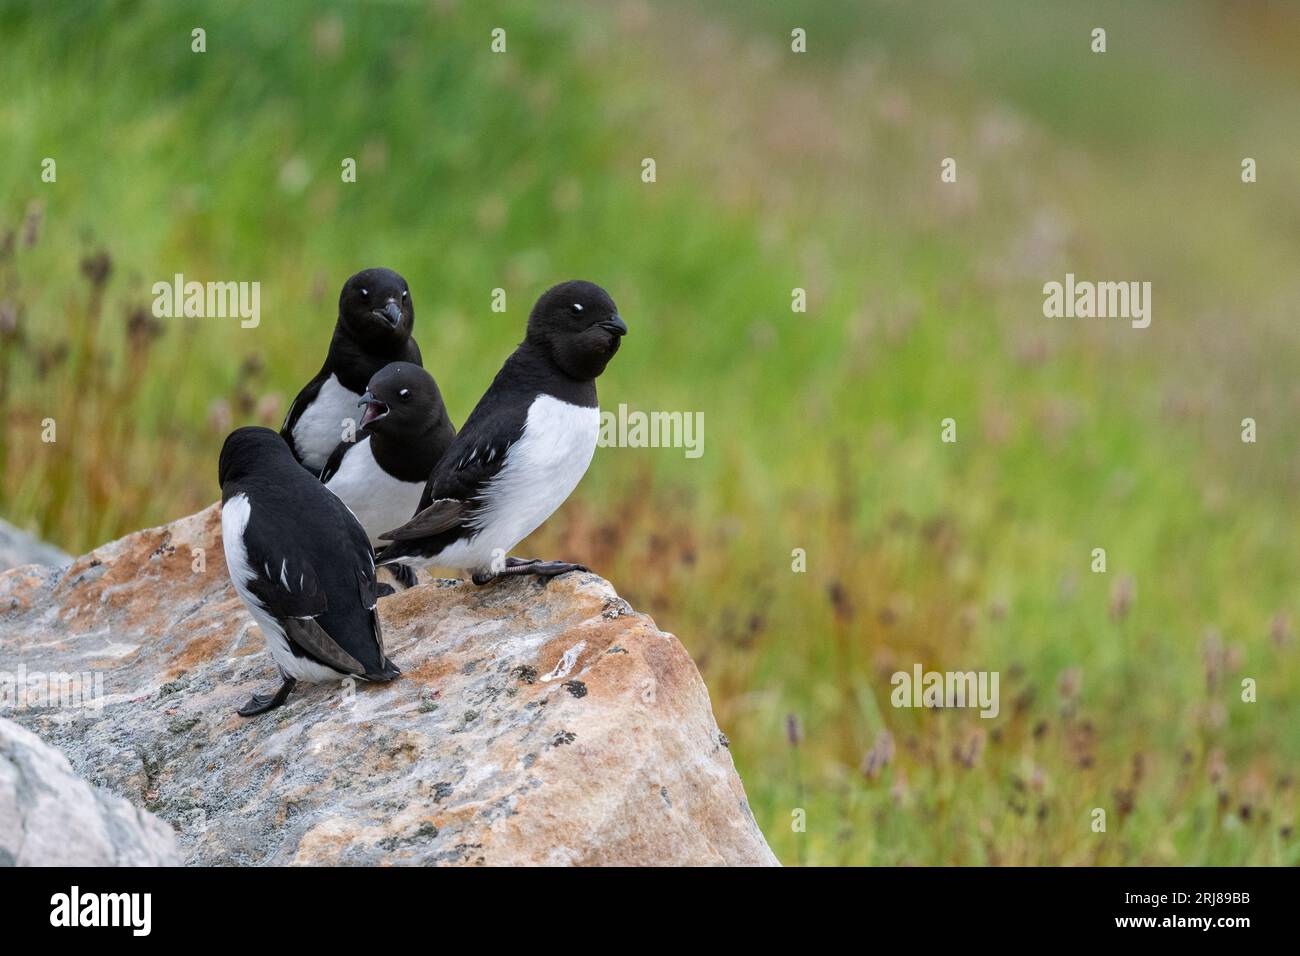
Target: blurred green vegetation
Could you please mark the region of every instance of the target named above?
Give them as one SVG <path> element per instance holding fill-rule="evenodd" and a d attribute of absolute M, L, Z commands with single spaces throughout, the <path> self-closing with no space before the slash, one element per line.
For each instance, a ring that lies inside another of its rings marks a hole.
<path fill-rule="evenodd" d="M 689 461 L 678 450 L 602 449 L 574 499 L 520 551 L 583 559 L 683 641 L 701 667 L 760 824 L 786 863 L 1295 864 L 1300 671 L 1295 633 L 1297 428 L 1295 368 L 1300 137 L 1293 115 L 1300 16 L 1287 4 L 723 3 L 159 3 L 9 3 L 0 9 L 0 143 L 0 308 L 0 409 L 5 416 L 0 513 L 74 552 L 202 507 L 216 497 L 215 456 L 231 424 L 278 420 L 286 402 L 321 363 L 342 279 L 369 264 L 395 267 L 412 283 L 418 341 L 459 423 L 518 338 L 533 298 L 552 282 L 580 275 L 609 288 L 633 331 L 599 387 L 604 406 L 705 412 L 705 456 Z M 1002 715 L 894 710 L 888 675 L 919 661 L 928 669 L 1000 671 Z M 150 320 L 150 285 L 180 272 L 188 278 L 261 282 L 261 326 L 244 331 L 235 319 Z M 1042 285 L 1065 276 L 1153 282 L 1153 324 L 1042 318 Z M 1108 29 L 1108 53 L 1088 51 L 1093 26 Z M 790 53 L 791 28 L 808 30 L 808 54 Z M 1243 156 L 1259 161 L 1259 183 L 1240 182 Z M 939 161 L 957 159 L 958 182 L 940 184 Z M 492 28 L 507 29 L 507 53 L 488 52 Z M 1090 832 L 1092 807 L 1108 810 L 1107 834 Z M 808 289 L 808 313 L 791 313 L 792 288 Z M 1239 700 L 1245 676 L 1259 680 L 1258 703 Z M 1240 442 L 1246 416 L 1259 421 L 1259 443 Z M 1094 547 L 1107 549 L 1107 574 L 1089 572 Z M 342 158 L 358 160 L 358 182 L 340 182 Z M 58 183 L 40 182 L 43 158 L 57 159 Z M 957 444 L 938 441 L 945 417 L 957 420 Z M 489 310 L 494 287 L 508 291 L 507 313 Z M 190 52 L 193 27 L 206 29 L 207 53 Z M 44 418 L 58 421 L 58 442 L 40 442 Z M 657 160 L 657 183 L 640 181 L 645 156 Z M 794 548 L 806 549 L 807 572 L 791 572 Z M 807 832 L 791 830 L 793 809 L 807 810 Z"/>

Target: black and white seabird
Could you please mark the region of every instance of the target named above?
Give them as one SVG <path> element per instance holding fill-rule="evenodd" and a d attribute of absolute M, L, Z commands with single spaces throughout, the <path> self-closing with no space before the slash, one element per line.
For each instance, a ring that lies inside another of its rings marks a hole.
<path fill-rule="evenodd" d="M 340 295 L 338 316 L 325 362 L 315 377 L 301 390 L 290 407 L 280 433 L 300 463 L 318 475 L 344 435 L 344 419 L 358 425 L 358 404 L 370 378 L 392 361 L 422 365 L 420 351 L 412 335 L 414 317 L 413 304 L 406 280 L 397 273 L 380 267 L 359 272 L 346 281 Z"/>
<path fill-rule="evenodd" d="M 407 363 L 391 363 L 370 379 L 360 404 L 364 406 L 357 442 L 340 442 L 320 475 L 320 480 L 347 505 L 361 523 L 374 547 L 381 546 L 379 535 L 409 519 L 417 510 L 427 479 L 456 436 L 435 379 L 420 366 Z M 391 569 L 406 588 L 416 584 L 413 568 L 396 565 Z"/>
<path fill-rule="evenodd" d="M 276 432 L 259 426 L 236 429 L 227 438 L 220 455 L 219 478 L 222 488 L 222 536 L 227 565 L 234 588 L 261 629 L 284 683 L 274 694 L 253 696 L 238 712 L 249 717 L 281 706 L 298 681 L 315 682 L 339 680 L 349 676 L 379 681 L 393 680 L 401 672 L 385 655 L 377 611 L 378 588 L 372 548 L 363 528 L 344 503 L 296 463 L 287 445 Z"/>
<path fill-rule="evenodd" d="M 558 561 L 524 560 L 508 557 L 509 551 L 542 524 L 566 500 L 588 468 L 597 443 L 600 419 L 595 381 L 618 350 L 627 328 L 610 296 L 596 284 L 574 280 L 552 287 L 538 300 L 529 317 L 525 339 L 509 357 L 428 480 L 417 513 L 405 524 L 380 536 L 392 542 L 377 556 L 381 565 L 439 566 L 471 571 L 474 582 L 482 584 L 500 575 L 537 574 L 548 577 L 586 567 Z"/>

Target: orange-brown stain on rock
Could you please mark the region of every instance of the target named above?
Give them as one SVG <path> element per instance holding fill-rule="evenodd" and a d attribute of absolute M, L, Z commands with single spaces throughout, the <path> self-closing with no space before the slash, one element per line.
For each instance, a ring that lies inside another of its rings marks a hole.
<path fill-rule="evenodd" d="M 171 679 L 201 663 L 209 661 L 223 655 L 228 642 L 227 634 L 211 634 L 206 636 L 192 639 L 186 642 L 184 648 L 171 663 L 166 673 L 167 680 Z"/>
<path fill-rule="evenodd" d="M 324 826 L 317 826 L 305 833 L 299 843 L 293 863 L 297 865 L 311 865 L 315 866 L 336 864 L 343 851 L 349 848 L 353 841 L 351 835 L 338 832 L 329 832 Z"/>
<path fill-rule="evenodd" d="M 129 622 L 156 615 L 157 601 L 153 595 L 161 585 L 159 575 L 146 573 L 149 569 L 148 563 L 123 556 L 107 566 L 105 572 L 93 581 L 84 581 L 74 585 L 61 620 L 71 623 L 74 629 L 94 630 L 96 616 L 102 612 L 123 612 Z M 150 586 L 142 588 L 137 585 L 147 580 Z"/>
<path fill-rule="evenodd" d="M 536 667 L 540 675 L 551 674 L 567 652 L 583 641 L 586 645 L 579 653 L 572 667 L 560 682 L 574 679 L 580 675 L 588 685 L 613 681 L 617 684 L 644 638 L 635 632 L 640 630 L 640 622 L 634 618 L 616 618 L 602 621 L 598 626 L 585 625 L 567 629 L 544 645 L 538 653 Z M 611 654 L 614 647 L 621 650 Z"/>
<path fill-rule="evenodd" d="M 167 588 L 169 597 L 192 592 L 198 600 L 205 589 L 218 581 L 224 585 L 226 581 L 219 534 L 220 512 L 215 505 L 201 513 L 196 534 L 192 538 L 186 533 L 190 527 L 189 518 L 169 527 L 144 530 L 95 550 L 74 562 L 56 585 L 55 592 L 64 610 L 61 620 L 72 623 L 76 630 L 94 630 L 96 616 L 103 611 L 121 612 L 129 625 L 156 618 L 158 589 Z M 193 573 L 190 551 L 194 547 L 202 547 L 222 564 L 220 575 Z"/>
<path fill-rule="evenodd" d="M 697 671 L 677 640 L 669 635 L 659 633 L 648 627 L 639 643 L 656 684 L 657 693 L 661 694 L 685 689 L 692 686 L 699 680 Z"/>
<path fill-rule="evenodd" d="M 431 615 L 445 615 L 449 607 L 461 597 L 460 588 L 439 588 L 427 583 L 380 600 L 379 608 L 382 624 L 385 628 L 404 629 L 417 622 L 426 624 Z"/>
<path fill-rule="evenodd" d="M 413 682 L 422 686 L 434 686 L 457 669 L 457 660 L 452 658 L 439 657 L 429 659 L 410 669 L 403 669 L 403 675 L 399 680 Z M 398 666 L 402 667 L 399 659 Z"/>

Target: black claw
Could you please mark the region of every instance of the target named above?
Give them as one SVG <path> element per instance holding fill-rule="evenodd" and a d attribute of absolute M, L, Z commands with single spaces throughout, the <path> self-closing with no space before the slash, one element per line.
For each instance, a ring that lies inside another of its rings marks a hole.
<path fill-rule="evenodd" d="M 274 694 L 264 695 L 253 695 L 247 703 L 236 712 L 241 716 L 252 717 L 273 710 L 284 704 L 297 682 L 295 679 L 286 677 L 282 685 Z"/>
<path fill-rule="evenodd" d="M 246 704 L 239 708 L 237 712 L 240 716 L 247 717 L 252 717 L 266 712 L 272 709 L 271 701 L 273 700 L 273 695 L 267 694 L 265 695 L 253 695 Z"/>
<path fill-rule="evenodd" d="M 475 584 L 482 585 L 498 577 L 511 576 L 535 575 L 542 579 L 543 584 L 550 578 L 574 571 L 587 572 L 591 570 L 585 566 L 561 561 L 545 561 L 537 559 L 526 559 L 507 557 L 504 567 L 490 573 L 476 573 L 471 577 Z"/>
<path fill-rule="evenodd" d="M 589 568 L 581 565 L 556 561 L 558 562 L 540 562 L 528 572 L 547 578 L 554 577 L 574 571 L 583 572 L 589 572 Z"/>

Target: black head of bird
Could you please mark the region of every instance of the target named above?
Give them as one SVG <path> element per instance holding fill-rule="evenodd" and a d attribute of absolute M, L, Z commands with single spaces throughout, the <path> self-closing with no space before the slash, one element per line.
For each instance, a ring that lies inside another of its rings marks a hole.
<path fill-rule="evenodd" d="M 598 377 L 618 350 L 623 336 L 628 331 L 611 297 L 600 286 L 581 280 L 572 280 L 552 287 L 541 296 L 531 311 L 525 340 L 542 349 L 567 376 L 584 381 Z"/>
<path fill-rule="evenodd" d="M 268 428 L 257 426 L 249 426 L 236 429 L 227 436 L 220 453 L 218 481 L 223 487 L 227 482 L 241 480 L 270 463 L 281 462 L 287 465 L 295 465 L 290 448 L 278 433 Z"/>
<path fill-rule="evenodd" d="M 404 362 L 396 362 L 386 366 L 372 377 L 359 405 L 365 407 L 360 422 L 360 430 L 364 433 L 386 435 L 417 434 L 438 420 L 442 404 L 440 392 L 432 376 L 420 366 Z"/>
<path fill-rule="evenodd" d="M 341 291 L 339 303 L 339 320 L 355 339 L 364 344 L 380 348 L 399 346 L 411 336 L 414 321 L 413 302 L 406 280 L 396 272 L 381 267 L 361 271 L 349 278 Z"/>

